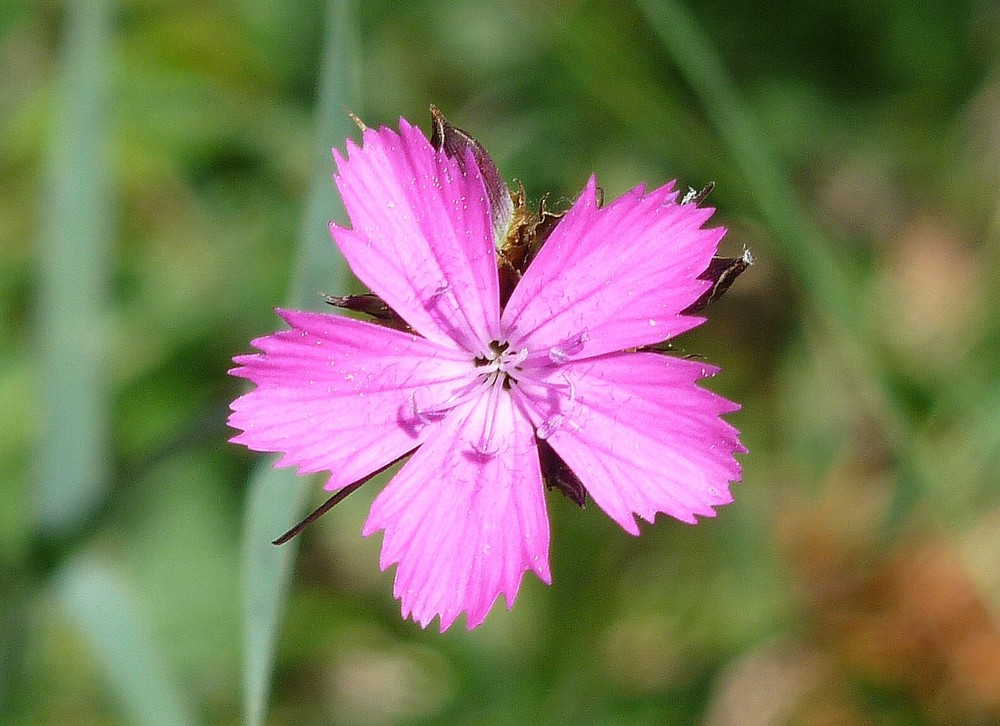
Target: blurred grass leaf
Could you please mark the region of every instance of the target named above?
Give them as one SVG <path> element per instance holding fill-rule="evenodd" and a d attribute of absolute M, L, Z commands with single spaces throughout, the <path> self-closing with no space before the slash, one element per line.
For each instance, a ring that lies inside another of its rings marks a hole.
<path fill-rule="evenodd" d="M 675 0 L 639 0 L 639 4 L 654 32 L 686 78 L 742 171 L 768 224 L 777 234 L 775 242 L 806 288 L 822 308 L 828 311 L 851 330 L 857 331 L 860 325 L 857 296 L 846 270 L 824 237 L 797 204 L 794 189 L 775 161 L 773 152 L 758 124 L 741 100 L 717 52 L 685 9 Z"/>
<path fill-rule="evenodd" d="M 40 452 L 40 477 L 36 494 L 40 525 L 46 535 L 63 535 L 86 519 L 100 501 L 106 487 L 106 455 L 108 390 L 104 374 L 108 343 L 103 330 L 108 255 L 110 246 L 112 193 L 109 179 L 108 60 L 111 31 L 110 2 L 101 0 L 90 3 L 67 3 L 62 61 L 51 140 L 50 165 L 43 227 L 39 247 L 39 320 L 47 426 Z"/>
<path fill-rule="evenodd" d="M 244 705 L 247 724 L 264 724 L 278 633 L 297 547 L 297 540 L 277 548 L 270 543 L 301 517 L 314 477 L 299 477 L 291 470 L 274 470 L 271 459 L 261 462 L 250 481 L 243 545 L 244 588 Z M 359 111 L 357 44 L 352 4 L 347 0 L 333 0 L 328 11 L 326 40 L 317 101 L 317 135 L 311 153 L 310 182 L 293 281 L 287 302 L 297 308 L 316 308 L 323 303 L 317 291 L 346 289 L 348 277 L 346 266 L 337 254 L 326 227 L 334 209 L 342 216 L 331 181 L 332 165 L 329 152 L 331 145 L 341 143 L 354 127 L 346 111 Z"/>
<path fill-rule="evenodd" d="M 55 578 L 56 597 L 63 610 L 74 619 L 117 697 L 124 706 L 130 722 L 152 726 L 183 726 L 196 723 L 190 706 L 169 678 L 157 656 L 161 652 L 143 630 L 142 624 L 122 584 L 109 568 L 82 556 L 68 562 Z"/>
<path fill-rule="evenodd" d="M 798 202 L 796 192 L 777 160 L 758 121 L 741 99 L 719 55 L 683 4 L 672 0 L 639 0 L 638 4 L 664 48 L 687 79 L 745 177 L 763 217 L 775 233 L 774 241 L 786 263 L 792 269 L 819 314 L 836 322 L 837 356 L 851 368 L 855 384 L 879 419 L 882 429 L 902 464 L 896 492 L 897 503 L 885 523 L 887 532 L 894 530 L 921 495 L 933 499 L 942 518 L 952 525 L 961 518 L 945 491 L 935 485 L 934 473 L 917 454 L 915 424 L 907 417 L 907 408 L 890 379 L 891 372 L 878 354 L 879 341 L 864 318 L 862 303 L 865 299 L 850 268 Z"/>
<path fill-rule="evenodd" d="M 308 500 L 308 491 L 315 478 L 297 476 L 293 469 L 271 469 L 272 456 L 259 463 L 250 481 L 244 528 L 242 553 L 244 577 L 243 588 L 244 666 L 243 685 L 246 722 L 250 724 L 263 724 L 265 719 L 277 638 L 297 547 L 297 539 L 279 548 L 271 544 L 272 540 L 295 523 Z"/>

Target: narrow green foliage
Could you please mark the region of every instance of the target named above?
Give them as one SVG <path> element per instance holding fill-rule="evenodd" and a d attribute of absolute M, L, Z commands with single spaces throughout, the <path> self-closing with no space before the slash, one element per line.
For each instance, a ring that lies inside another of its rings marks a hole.
<path fill-rule="evenodd" d="M 267 459 L 260 464 L 250 480 L 243 548 L 244 584 L 244 706 L 247 724 L 264 724 L 279 631 L 297 545 L 296 539 L 278 548 L 270 543 L 299 519 L 315 482 L 314 478 L 298 477 L 290 470 L 274 470 Z M 294 277 L 288 296 L 289 304 L 299 309 L 324 307 L 319 291 L 337 291 L 347 289 L 348 273 L 328 234 L 328 222 L 333 214 L 344 215 L 331 180 L 332 164 L 330 149 L 356 130 L 347 111 L 359 112 L 355 26 L 351 4 L 348 0 L 333 0 L 329 10 L 326 44 L 319 84 L 316 139 L 310 151 L 310 185 L 304 213 Z"/>
<path fill-rule="evenodd" d="M 891 531 L 921 494 L 934 500 L 943 519 L 954 522 L 959 516 L 945 492 L 935 487 L 933 472 L 914 455 L 914 428 L 893 386 L 885 361 L 877 354 L 880 342 L 865 320 L 857 277 L 797 200 L 797 194 L 753 114 L 740 97 L 718 53 L 682 4 L 671 0 L 638 2 L 650 25 L 687 80 L 742 173 L 768 226 L 774 231 L 773 241 L 787 266 L 792 270 L 820 318 L 835 325 L 831 334 L 839 340 L 838 353 L 857 382 L 859 391 L 878 417 L 885 436 L 899 458 L 906 461 L 909 475 L 899 479 L 900 490 L 896 499 L 907 503 L 887 525 Z"/>
<path fill-rule="evenodd" d="M 110 35 L 110 6 L 105 0 L 86 3 L 69 3 L 55 112 L 51 137 L 47 198 L 39 247 L 39 338 L 43 361 L 41 385 L 45 402 L 45 430 L 40 452 L 40 478 L 36 494 L 40 527 L 46 535 L 62 535 L 80 525 L 99 503 L 106 489 L 106 458 L 108 387 L 106 364 L 107 344 L 105 324 L 107 264 L 110 246 L 112 196 L 109 177 L 108 62 Z"/>
<path fill-rule="evenodd" d="M 73 620 L 101 668 L 114 695 L 128 715 L 128 722 L 148 726 L 185 726 L 196 723 L 191 707 L 171 679 L 159 657 L 162 650 L 154 646 L 122 583 L 110 568 L 84 557 L 78 557 L 68 562 L 55 579 L 56 599 L 67 616 Z"/>

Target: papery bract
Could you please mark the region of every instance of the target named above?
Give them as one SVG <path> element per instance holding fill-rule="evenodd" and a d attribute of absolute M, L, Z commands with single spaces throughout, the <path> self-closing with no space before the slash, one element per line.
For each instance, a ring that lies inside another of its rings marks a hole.
<path fill-rule="evenodd" d="M 336 179 L 353 227 L 330 226 L 334 239 L 358 278 L 375 294 L 362 299 L 330 298 L 332 304 L 377 312 L 383 325 L 320 313 L 278 311 L 291 328 L 253 341 L 261 353 L 237 357 L 233 374 L 251 380 L 256 388 L 234 401 L 229 424 L 243 432 L 232 439 L 254 450 L 281 452 L 280 466 L 297 466 L 301 473 L 327 471 L 330 491 L 352 485 L 412 451 L 412 455 L 374 501 L 363 534 L 384 530 L 380 567 L 396 565 L 395 592 L 404 612 L 425 627 L 437 615 L 443 631 L 464 611 L 469 629 L 481 623 L 500 593 L 510 608 L 527 569 L 549 583 L 549 534 L 544 492 L 548 478 L 539 459 L 558 462 L 574 500 L 587 494 L 626 531 L 638 535 L 637 516 L 651 522 L 659 511 L 691 524 L 731 500 L 729 486 L 741 473 L 733 454 L 744 451 L 736 431 L 720 417 L 739 407 L 695 384 L 717 369 L 647 349 L 703 322 L 688 313 L 704 304 L 712 282 L 705 276 L 725 230 L 703 227 L 712 210 L 681 202 L 671 183 L 647 193 L 640 187 L 601 207 L 594 177 L 563 218 L 547 217 L 545 233 L 524 239 L 524 231 L 542 228 L 525 210 L 520 194 L 508 208 L 495 166 L 478 142 L 447 124 L 436 111 L 434 144 L 402 118 L 399 129 L 364 129 L 361 147 L 348 140 L 346 157 L 335 151 Z M 502 295 L 497 269 L 516 234 L 527 265 L 512 266 L 515 286 Z"/>

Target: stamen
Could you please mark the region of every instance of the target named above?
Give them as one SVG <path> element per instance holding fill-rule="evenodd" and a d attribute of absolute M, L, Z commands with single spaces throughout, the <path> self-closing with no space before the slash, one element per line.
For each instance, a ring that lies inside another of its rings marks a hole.
<path fill-rule="evenodd" d="M 575 383 L 569 375 L 556 373 L 554 377 L 549 369 L 549 376 L 534 375 L 530 369 L 521 376 L 520 381 L 531 393 L 536 400 L 547 400 L 550 413 L 535 430 L 537 438 L 544 441 L 559 429 L 566 428 L 573 430 L 581 429 L 572 419 L 577 403 Z M 539 387 L 545 392 L 534 392 Z"/>
<path fill-rule="evenodd" d="M 446 332 L 451 336 L 453 340 L 465 349 L 470 351 L 482 348 L 483 343 L 476 334 L 475 327 L 469 319 L 466 310 L 460 303 L 449 283 L 443 282 L 429 294 L 425 307 Z"/>
<path fill-rule="evenodd" d="M 444 407 L 440 406 L 422 408 L 417 405 L 415 394 L 411 394 L 409 399 L 411 419 L 422 425 L 426 425 L 443 419 L 451 407 L 447 405 L 447 400 Z"/>
<path fill-rule="evenodd" d="M 589 340 L 589 332 L 585 329 L 579 333 L 564 340 L 555 346 L 551 347 L 548 352 L 549 359 L 552 363 L 559 364 L 566 363 L 572 355 L 579 353 L 583 348 L 585 343 Z"/>
<path fill-rule="evenodd" d="M 567 387 L 569 388 L 569 404 L 572 405 L 576 402 L 575 390 L 575 386 L 572 380 L 566 375 L 564 375 L 563 378 Z"/>
<path fill-rule="evenodd" d="M 523 348 L 515 354 L 515 364 L 519 365 L 527 359 L 529 352 L 527 348 Z"/>
<path fill-rule="evenodd" d="M 529 350 L 526 347 L 512 353 L 509 350 L 504 352 L 499 359 L 499 370 L 504 373 L 509 373 L 513 370 L 517 370 L 527 358 Z"/>
<path fill-rule="evenodd" d="M 477 454 L 485 458 L 493 458 L 498 454 L 498 449 L 487 449 L 485 443 L 478 443 L 474 442 L 469 442 L 471 447 L 475 452 Z"/>
<path fill-rule="evenodd" d="M 493 381 L 488 395 L 487 408 L 483 430 L 478 441 L 469 442 L 474 451 L 483 457 L 492 458 L 499 453 L 499 448 L 494 440 L 497 404 L 502 386 L 502 377 L 496 376 Z"/>
<path fill-rule="evenodd" d="M 446 283 L 442 283 L 439 287 L 435 289 L 431 296 L 431 300 L 435 302 L 447 292 L 450 291 L 450 286 Z"/>
<path fill-rule="evenodd" d="M 541 440 L 546 440 L 562 426 L 566 419 L 565 415 L 558 413 L 547 418 L 538 428 L 535 435 Z"/>
<path fill-rule="evenodd" d="M 480 379 L 476 377 L 454 392 L 443 401 L 434 405 L 421 406 L 417 404 L 415 395 L 411 394 L 409 398 L 408 416 L 402 418 L 401 423 L 413 429 L 439 421 L 446 417 L 448 413 L 473 394 L 481 383 Z"/>

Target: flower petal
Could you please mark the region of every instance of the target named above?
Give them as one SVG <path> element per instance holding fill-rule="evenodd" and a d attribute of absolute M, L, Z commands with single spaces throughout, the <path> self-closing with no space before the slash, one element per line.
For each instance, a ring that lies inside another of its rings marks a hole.
<path fill-rule="evenodd" d="M 505 238 L 513 216 L 514 208 L 510 191 L 496 166 L 495 162 L 480 142 L 465 131 L 450 124 L 433 104 L 431 110 L 433 129 L 430 141 L 435 150 L 444 151 L 450 158 L 456 158 L 465 170 L 466 151 L 470 150 L 482 175 L 490 206 L 495 245 L 499 246 Z"/>
<path fill-rule="evenodd" d="M 233 402 L 229 425 L 243 431 L 231 440 L 254 450 L 284 453 L 277 466 L 297 466 L 301 474 L 327 470 L 332 472 L 326 488 L 334 490 L 365 477 L 418 446 L 437 422 L 415 427 L 407 412 L 413 409 L 413 395 L 446 398 L 453 389 L 475 373 L 467 355 L 448 349 L 417 336 L 336 315 L 278 310 L 292 328 L 252 341 L 263 353 L 237 357 L 231 374 L 254 381 L 256 388 Z"/>
<path fill-rule="evenodd" d="M 348 140 L 346 158 L 334 149 L 338 172 L 334 177 L 354 229 L 345 229 L 331 223 L 331 233 L 355 274 L 420 334 L 439 343 L 453 345 L 480 355 L 488 352 L 488 343 L 499 336 L 499 292 L 490 208 L 481 174 L 470 149 L 462 163 L 443 152 L 436 152 L 420 130 L 400 118 L 400 133 L 387 128 L 364 130 L 362 148 Z"/>
<path fill-rule="evenodd" d="M 661 342 L 698 325 L 703 319 L 680 314 L 697 300 L 710 283 L 697 278 L 707 267 L 725 230 L 700 228 L 713 210 L 677 203 L 672 183 L 645 195 L 639 186 L 603 208 L 596 205 L 596 180 L 592 176 L 581 196 L 551 234 L 517 286 L 505 308 L 502 320 L 513 346 L 547 350 L 575 339 L 584 341 L 572 358 L 586 357 Z"/>
<path fill-rule="evenodd" d="M 732 454 L 745 452 L 736 430 L 719 416 L 739 409 L 737 405 L 696 385 L 697 379 L 715 374 L 718 370 L 702 363 L 650 353 L 624 353 L 573 362 L 553 368 L 546 387 L 522 379 L 511 391 L 527 411 L 543 436 L 578 477 L 598 506 L 630 533 L 639 534 L 634 515 L 651 522 L 659 511 L 686 522 L 696 523 L 696 516 L 714 516 L 713 507 L 731 502 L 729 483 L 740 479 L 740 467 Z M 554 402 L 552 388 L 560 384 L 569 394 Z"/>
<path fill-rule="evenodd" d="M 487 394 L 453 412 L 376 498 L 363 531 L 365 537 L 380 529 L 385 530 L 380 563 L 383 570 L 398 562 L 393 593 L 402 603 L 403 617 L 412 616 L 423 628 L 438 614 L 442 632 L 464 611 L 469 629 L 481 624 L 499 594 L 503 594 L 508 610 L 513 604 L 524 572 L 530 568 L 547 584 L 551 579 L 548 563 L 548 524 L 540 469 L 531 426 L 505 392 L 492 401 Z M 474 448 L 486 430 L 493 451 L 487 455 Z"/>

